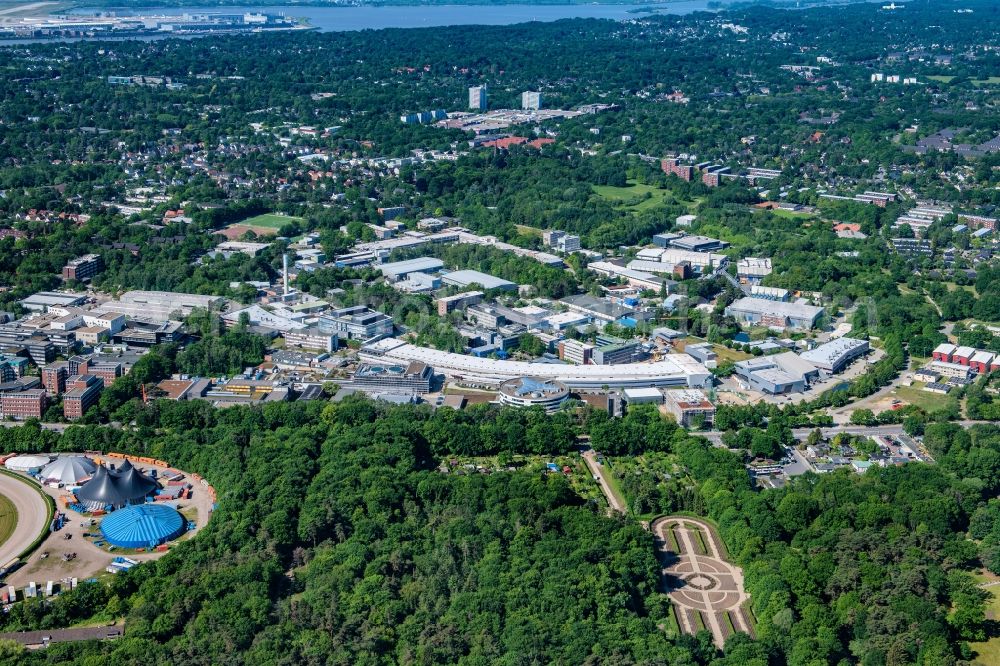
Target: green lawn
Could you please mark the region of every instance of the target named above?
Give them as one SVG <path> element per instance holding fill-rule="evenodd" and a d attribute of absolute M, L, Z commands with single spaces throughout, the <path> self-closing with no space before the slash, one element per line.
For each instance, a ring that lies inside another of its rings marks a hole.
<path fill-rule="evenodd" d="M 971 663 L 984 666 L 1000 664 L 1000 635 L 980 643 L 969 643 L 976 656 Z M 986 588 L 991 594 L 991 599 L 987 602 L 986 613 L 987 620 L 997 621 L 1000 617 L 1000 587 Z M 983 575 L 976 578 L 986 579 Z"/>
<path fill-rule="evenodd" d="M 16 508 L 10 499 L 4 495 L 0 495 L 0 545 L 6 542 L 12 533 L 17 523 L 18 514 Z"/>
<path fill-rule="evenodd" d="M 1000 76 L 992 76 L 985 79 L 975 79 L 971 80 L 971 83 L 976 86 L 991 85 L 996 85 L 1000 84 Z"/>
<path fill-rule="evenodd" d="M 776 208 L 768 211 L 778 217 L 789 219 L 805 220 L 815 217 L 815 214 L 805 211 L 796 211 L 785 209 Z"/>
<path fill-rule="evenodd" d="M 897 387 L 890 395 L 894 398 L 898 398 L 906 402 L 917 406 L 928 411 L 937 411 L 951 404 L 955 403 L 955 398 L 925 391 L 921 388 L 925 385 L 920 382 L 914 382 L 913 386 L 908 387 L 904 386 Z"/>
<path fill-rule="evenodd" d="M 955 76 L 943 75 L 931 75 L 926 77 L 927 79 L 947 84 L 956 78 Z"/>
<path fill-rule="evenodd" d="M 279 229 L 290 222 L 301 221 L 304 219 L 300 217 L 268 213 L 260 215 L 241 221 L 239 224 L 252 227 L 262 227 L 274 229 Z"/>
<path fill-rule="evenodd" d="M 652 186 L 633 183 L 626 187 L 604 186 L 593 186 L 594 193 L 607 200 L 637 212 L 661 206 L 665 203 L 673 200 L 670 192 Z M 648 194 L 650 198 L 644 198 Z"/>

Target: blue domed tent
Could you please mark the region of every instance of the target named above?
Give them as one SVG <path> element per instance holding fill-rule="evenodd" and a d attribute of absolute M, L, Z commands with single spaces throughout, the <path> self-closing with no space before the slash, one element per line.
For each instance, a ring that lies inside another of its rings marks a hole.
<path fill-rule="evenodd" d="M 100 528 L 102 534 L 109 543 L 119 547 L 136 549 L 156 546 L 180 536 L 185 530 L 185 521 L 178 511 L 168 506 L 155 504 L 145 504 L 128 506 L 112 513 L 103 519 Z"/>

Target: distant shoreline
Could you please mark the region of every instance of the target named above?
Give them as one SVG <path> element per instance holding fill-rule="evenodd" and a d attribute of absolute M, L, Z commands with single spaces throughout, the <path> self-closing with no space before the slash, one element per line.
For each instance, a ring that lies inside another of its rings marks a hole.
<path fill-rule="evenodd" d="M 655 13 L 656 8 L 686 3 L 690 0 L 459 0 L 441 0 L 437 1 L 415 0 L 275 0 L 260 4 L 277 7 L 330 8 L 435 7 L 467 6 L 472 7 L 523 6 L 556 7 L 589 6 L 596 5 L 634 7 L 633 13 Z M 140 11 L 189 7 L 210 8 L 222 8 L 252 4 L 242 0 L 169 0 L 153 6 L 137 3 L 133 5 L 123 4 L 116 0 L 105 3 L 84 0 L 60 9 L 57 13 L 64 13 L 74 10 L 92 10 L 114 11 L 119 10 Z M 871 2 L 876 0 L 763 0 L 759 2 L 752 0 L 715 0 L 709 3 L 712 9 L 741 8 L 758 5 L 782 9 L 795 5 L 807 7 L 838 6 Z"/>

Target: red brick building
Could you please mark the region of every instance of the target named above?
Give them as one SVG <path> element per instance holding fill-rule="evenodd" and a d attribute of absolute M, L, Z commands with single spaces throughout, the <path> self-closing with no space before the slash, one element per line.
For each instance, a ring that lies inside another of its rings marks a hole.
<path fill-rule="evenodd" d="M 68 363 L 62 361 L 45 366 L 41 370 L 41 378 L 42 384 L 49 396 L 55 397 L 66 391 L 66 381 L 70 374 L 68 370 Z"/>
<path fill-rule="evenodd" d="M 63 397 L 64 416 L 68 419 L 74 419 L 81 418 L 91 406 L 97 402 L 104 386 L 103 380 L 93 375 L 81 375 L 72 377 L 66 383 L 67 390 Z"/>
<path fill-rule="evenodd" d="M 5 418 L 10 417 L 20 420 L 33 418 L 41 419 L 47 406 L 47 395 L 45 389 L 30 389 L 25 391 L 5 393 L 0 397 L 0 412 Z"/>

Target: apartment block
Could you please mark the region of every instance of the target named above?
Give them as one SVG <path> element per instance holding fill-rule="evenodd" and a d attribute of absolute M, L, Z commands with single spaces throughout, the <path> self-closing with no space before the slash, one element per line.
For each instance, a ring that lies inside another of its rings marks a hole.
<path fill-rule="evenodd" d="M 102 257 L 96 254 L 89 254 L 74 259 L 68 262 L 62 269 L 62 277 L 66 280 L 70 280 L 87 281 L 102 271 L 104 267 Z"/>

